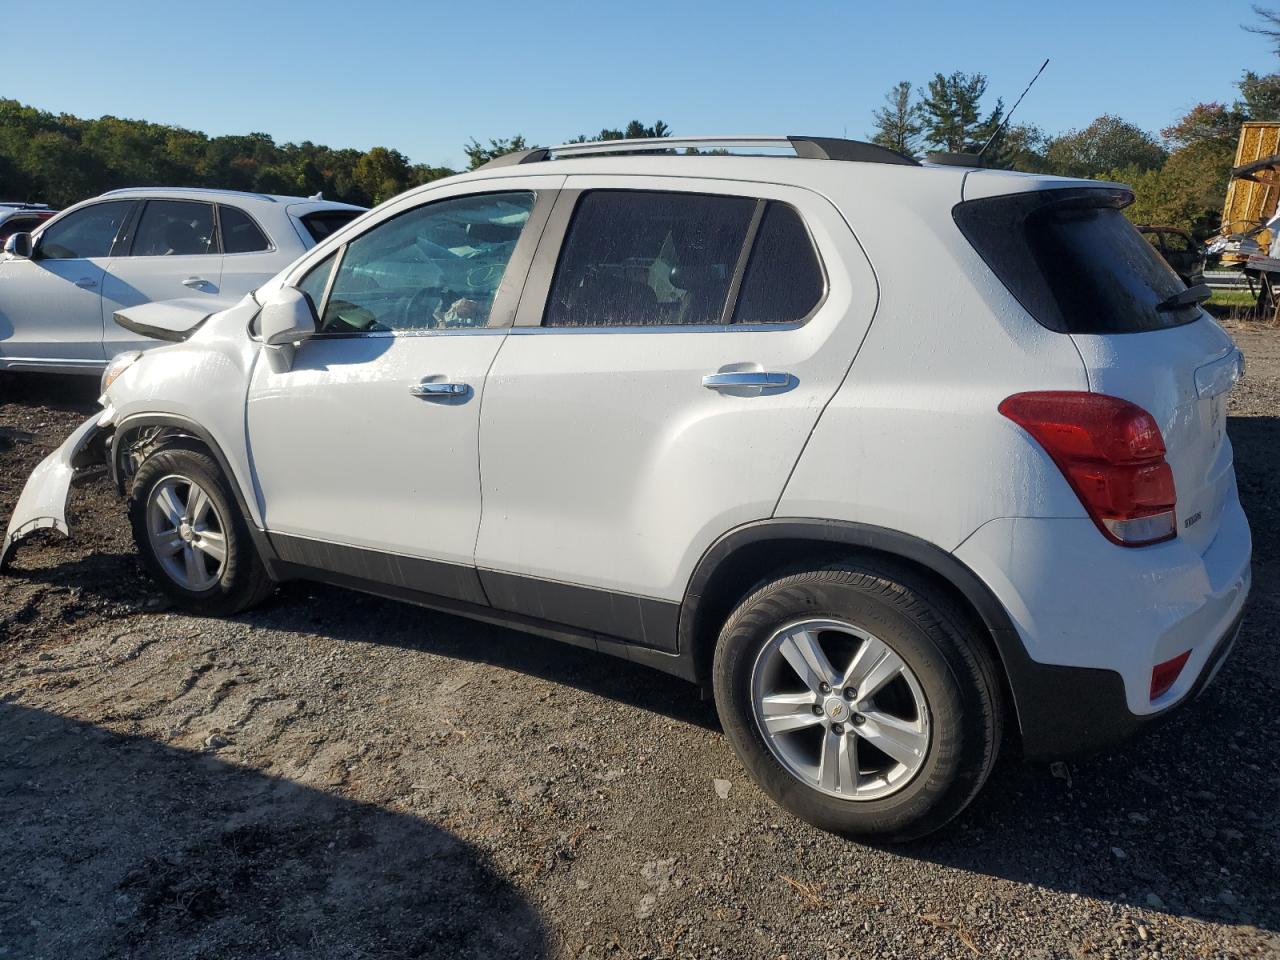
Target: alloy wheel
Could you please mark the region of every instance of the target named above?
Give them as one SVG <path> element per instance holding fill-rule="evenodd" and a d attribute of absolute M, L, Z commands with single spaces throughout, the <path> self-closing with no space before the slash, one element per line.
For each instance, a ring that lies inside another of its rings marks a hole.
<path fill-rule="evenodd" d="M 193 592 L 206 591 L 218 583 L 226 563 L 227 551 L 226 524 L 217 507 L 206 491 L 191 479 L 175 475 L 163 478 L 152 488 L 147 505 L 147 529 L 150 544 L 163 570 L 178 586 Z"/>
<path fill-rule="evenodd" d="M 897 652 L 879 638 L 853 624 L 833 619 L 809 619 L 788 624 L 775 632 L 763 646 L 752 668 L 751 687 L 754 718 L 766 744 L 780 763 L 803 784 L 830 796 L 853 801 L 881 799 L 903 789 L 923 766 L 929 750 L 931 734 L 928 705 L 918 678 Z"/>

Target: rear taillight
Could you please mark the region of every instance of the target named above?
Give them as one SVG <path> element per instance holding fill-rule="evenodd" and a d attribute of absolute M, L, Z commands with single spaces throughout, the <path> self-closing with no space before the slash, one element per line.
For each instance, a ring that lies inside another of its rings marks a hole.
<path fill-rule="evenodd" d="M 1190 651 L 1186 651 L 1178 656 L 1157 665 L 1152 670 L 1150 693 L 1150 700 L 1154 701 L 1173 686 L 1190 656 Z"/>
<path fill-rule="evenodd" d="M 1143 546 L 1176 537 L 1176 495 L 1172 471 L 1165 459 L 1165 448 L 1159 427 L 1148 411 L 1117 397 L 1081 392 L 1053 391 L 1015 394 L 1002 401 L 998 410 L 1030 433 L 1056 463 L 1103 535 L 1122 546 Z"/>

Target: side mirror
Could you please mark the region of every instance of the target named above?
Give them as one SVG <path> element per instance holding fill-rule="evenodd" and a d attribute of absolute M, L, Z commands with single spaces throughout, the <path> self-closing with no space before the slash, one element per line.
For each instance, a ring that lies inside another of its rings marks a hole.
<path fill-rule="evenodd" d="M 259 331 L 268 351 L 268 361 L 274 372 L 283 373 L 292 367 L 295 349 L 294 344 L 314 335 L 318 327 L 318 319 L 309 298 L 296 288 L 281 286 L 263 306 L 259 318 Z"/>
<path fill-rule="evenodd" d="M 4 251 L 13 256 L 21 258 L 31 258 L 33 250 L 33 246 L 31 234 L 26 232 L 19 232 L 11 235 L 5 242 Z"/>
<path fill-rule="evenodd" d="M 262 308 L 259 325 L 263 341 L 268 345 L 277 346 L 293 343 L 310 338 L 317 331 L 318 319 L 309 298 L 297 288 L 283 286 L 278 289 Z"/>

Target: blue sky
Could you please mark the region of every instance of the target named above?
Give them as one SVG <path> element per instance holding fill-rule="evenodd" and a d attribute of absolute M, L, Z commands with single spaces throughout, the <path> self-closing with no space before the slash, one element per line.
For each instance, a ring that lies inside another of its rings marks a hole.
<path fill-rule="evenodd" d="M 1092 0 L 961 3 L 931 2 L 669 2 L 412 2 L 405 0 L 185 3 L 126 0 L 113 4 L 64 0 L 55 5 L 10 0 L 0 20 L 6 40 L 2 95 L 51 111 L 87 116 L 114 115 L 182 125 L 215 134 L 263 131 L 282 141 L 307 139 L 337 147 L 395 146 L 416 162 L 462 166 L 464 141 L 520 134 L 545 145 L 634 119 L 666 121 L 676 133 L 788 133 L 862 137 L 886 90 L 901 78 L 921 82 L 936 71 L 984 71 L 992 91 L 1012 102 L 1045 56 L 1053 61 L 1016 115 L 1051 132 L 1082 126 L 1103 112 L 1116 113 L 1155 132 L 1200 100 L 1231 100 L 1240 71 L 1280 69 L 1265 39 L 1239 29 L 1253 18 L 1247 0 Z"/>

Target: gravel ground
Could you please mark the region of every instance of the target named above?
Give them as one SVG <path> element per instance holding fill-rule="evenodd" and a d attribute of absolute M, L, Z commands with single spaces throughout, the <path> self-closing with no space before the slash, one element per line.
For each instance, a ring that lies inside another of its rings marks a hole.
<path fill-rule="evenodd" d="M 1280 789 L 1277 640 L 1280 465 L 1280 330 L 1233 325 L 1250 366 L 1229 410 L 1242 493 L 1255 532 L 1255 591 L 1238 651 L 1206 694 L 1153 734 L 1116 753 L 1068 765 L 1026 764 L 1007 754 L 973 807 L 942 834 L 901 849 L 874 849 L 816 831 L 772 806 L 746 778 L 694 688 L 652 671 L 517 633 L 326 587 L 292 583 L 260 610 L 225 623 L 172 614 L 142 575 L 113 492 L 98 484 L 72 499 L 78 539 L 27 546 L 0 587 L 0 958 L 50 958 L 697 957 L 842 958 L 909 957 L 1280 957 Z M 0 378 L 0 524 L 6 520 L 28 470 L 94 409 L 94 384 L 69 378 Z"/>

